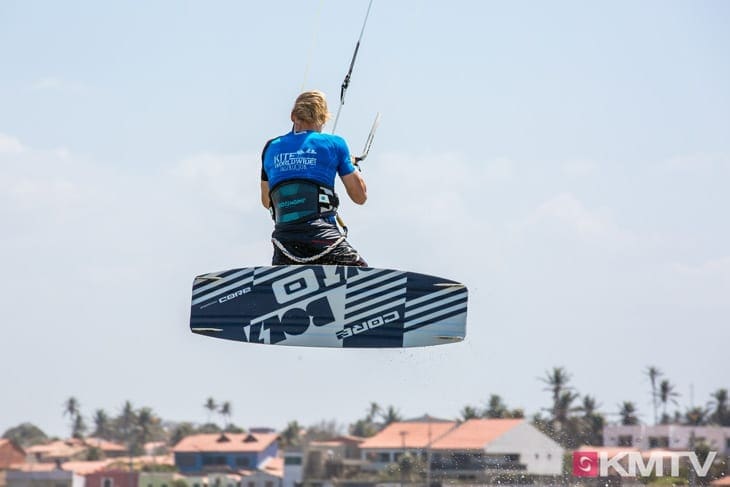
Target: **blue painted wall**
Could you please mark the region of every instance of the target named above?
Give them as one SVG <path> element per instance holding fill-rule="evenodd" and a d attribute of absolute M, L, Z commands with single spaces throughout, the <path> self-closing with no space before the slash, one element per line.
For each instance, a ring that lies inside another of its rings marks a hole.
<path fill-rule="evenodd" d="M 181 473 L 192 473 L 199 472 L 203 470 L 214 470 L 216 466 L 238 470 L 244 469 L 251 470 L 255 470 L 259 464 L 269 457 L 275 457 L 278 453 L 278 444 L 276 441 L 260 452 L 205 452 L 183 453 L 174 453 L 175 464 Z"/>

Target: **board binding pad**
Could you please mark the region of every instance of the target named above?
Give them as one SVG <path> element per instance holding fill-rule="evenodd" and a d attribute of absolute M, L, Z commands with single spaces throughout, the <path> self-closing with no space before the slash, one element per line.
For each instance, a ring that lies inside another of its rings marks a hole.
<path fill-rule="evenodd" d="M 224 339 L 253 343 L 293 346 L 345 348 L 396 348 L 430 346 L 463 341 L 466 332 L 467 288 L 461 283 L 429 275 L 388 269 L 322 265 L 289 265 L 240 268 L 197 276 L 193 284 L 190 326 L 193 333 Z"/>

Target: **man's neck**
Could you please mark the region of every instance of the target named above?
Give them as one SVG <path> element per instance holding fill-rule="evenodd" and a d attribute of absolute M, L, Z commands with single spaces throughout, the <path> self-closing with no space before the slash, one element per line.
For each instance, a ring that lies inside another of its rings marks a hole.
<path fill-rule="evenodd" d="M 322 132 L 322 125 L 318 125 L 313 123 L 307 123 L 296 121 L 294 124 L 294 131 L 297 132 L 311 131 Z"/>

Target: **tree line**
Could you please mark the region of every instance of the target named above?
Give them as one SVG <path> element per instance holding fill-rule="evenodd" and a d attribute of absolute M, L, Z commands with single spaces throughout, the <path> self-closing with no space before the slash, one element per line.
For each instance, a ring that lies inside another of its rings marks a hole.
<path fill-rule="evenodd" d="M 232 423 L 233 406 L 230 401 L 218 401 L 209 396 L 202 406 L 206 413 L 206 422 L 199 424 L 191 422 L 165 422 L 149 407 L 135 408 L 130 401 L 125 401 L 115 416 L 102 409 L 96 409 L 90 419 L 90 426 L 82 413 L 78 399 L 72 396 L 63 403 L 62 414 L 68 420 L 70 436 L 74 438 L 95 437 L 126 445 L 133 456 L 142 454 L 146 443 L 159 441 L 172 446 L 188 435 L 203 433 L 242 433 L 246 430 Z M 539 380 L 549 395 L 550 405 L 531 416 L 531 423 L 566 448 L 576 448 L 582 445 L 600 446 L 603 442 L 602 434 L 608 415 L 615 414 L 619 423 L 625 425 L 640 424 L 640 415 L 636 402 L 626 400 L 618 405 L 615 413 L 603 413 L 596 398 L 590 395 L 581 395 L 571 383 L 572 375 L 563 367 L 557 366 L 547 370 Z M 649 366 L 644 371 L 648 384 L 653 424 L 673 424 L 730 426 L 730 412 L 728 408 L 728 391 L 724 388 L 718 389 L 704 406 L 690 406 L 682 412 L 677 409 L 670 413 L 670 407 L 678 408 L 680 395 L 671 381 L 656 366 Z M 361 437 L 373 436 L 389 424 L 403 420 L 403 416 L 394 405 L 384 406 L 372 401 L 366 409 L 364 416 L 348 425 L 339 424 L 336 420 L 324 420 L 310 426 L 303 426 L 296 420 L 290 421 L 280 434 L 280 442 L 283 446 L 303 444 L 309 441 L 332 438 L 346 433 Z M 457 421 L 464 421 L 475 418 L 526 418 L 523 408 L 510 408 L 499 394 L 490 394 L 483 406 L 466 405 L 461 409 Z M 36 425 L 25 423 L 5 431 L 4 436 L 25 447 L 46 442 L 50 439 Z M 90 455 L 100 455 L 92 449 Z"/>

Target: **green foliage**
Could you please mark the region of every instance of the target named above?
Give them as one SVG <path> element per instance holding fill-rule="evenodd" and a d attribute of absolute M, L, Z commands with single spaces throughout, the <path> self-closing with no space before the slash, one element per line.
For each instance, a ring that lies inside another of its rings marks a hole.
<path fill-rule="evenodd" d="M 101 460 L 104 458 L 104 454 L 102 450 L 98 447 L 92 446 L 93 447 L 89 447 L 86 453 L 86 460 L 89 461 L 94 461 Z"/>
<path fill-rule="evenodd" d="M 2 437 L 10 440 L 14 442 L 20 447 L 25 448 L 39 444 L 46 443 L 49 439 L 45 433 L 39 427 L 27 422 L 6 430 Z"/>

